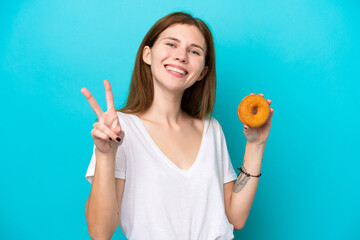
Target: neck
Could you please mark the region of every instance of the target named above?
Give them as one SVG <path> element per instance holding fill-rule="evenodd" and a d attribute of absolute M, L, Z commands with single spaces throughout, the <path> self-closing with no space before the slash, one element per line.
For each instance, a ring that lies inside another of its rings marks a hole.
<path fill-rule="evenodd" d="M 181 103 L 183 92 L 172 92 L 163 90 L 159 87 L 154 84 L 154 98 L 152 103 L 149 109 L 144 113 L 141 116 L 142 119 L 151 121 L 171 128 L 175 127 L 179 127 L 185 119 L 187 115 L 181 108 Z"/>

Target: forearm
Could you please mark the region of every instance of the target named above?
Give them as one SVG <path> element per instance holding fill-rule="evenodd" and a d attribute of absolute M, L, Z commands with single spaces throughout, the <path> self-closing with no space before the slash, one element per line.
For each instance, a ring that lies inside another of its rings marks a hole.
<path fill-rule="evenodd" d="M 239 226 L 236 228 L 241 228 L 244 226 L 250 212 L 251 207 L 253 203 L 259 181 L 259 177 L 248 177 L 243 173 L 241 171 L 234 186 L 231 198 L 229 219 L 234 225 Z M 259 175 L 260 172 L 265 145 L 259 145 L 247 142 L 245 152 L 242 168 L 252 175 Z"/>
<path fill-rule="evenodd" d="M 115 173 L 114 174 L 115 164 L 115 153 L 110 155 L 103 155 L 95 149 L 96 159 L 96 164 L 94 176 L 91 190 L 86 207 L 86 218 L 90 237 L 94 239 L 111 239 L 111 237 L 115 231 L 119 222 L 119 212 L 116 200 Z"/>

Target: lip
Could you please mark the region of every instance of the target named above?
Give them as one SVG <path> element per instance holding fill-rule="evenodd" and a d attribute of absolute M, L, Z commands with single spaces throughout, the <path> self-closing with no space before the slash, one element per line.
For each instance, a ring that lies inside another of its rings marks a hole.
<path fill-rule="evenodd" d="M 186 72 L 186 73 L 185 77 L 188 73 L 188 71 L 184 68 L 178 65 L 170 64 L 165 64 L 164 67 L 169 66 L 177 68 Z"/>
<path fill-rule="evenodd" d="M 165 68 L 165 69 L 167 72 L 168 73 L 173 76 L 177 77 L 178 78 L 184 78 L 188 75 L 187 74 L 185 75 L 181 75 L 183 74 L 176 73 L 172 71 L 170 71 Z"/>

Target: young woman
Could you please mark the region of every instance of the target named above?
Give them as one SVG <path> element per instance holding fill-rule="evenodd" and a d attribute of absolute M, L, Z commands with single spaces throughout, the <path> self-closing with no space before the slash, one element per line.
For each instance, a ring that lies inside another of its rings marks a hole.
<path fill-rule="evenodd" d="M 212 116 L 215 98 L 216 78 L 214 45 L 211 32 L 204 22 L 186 13 L 178 12 L 168 15 L 156 22 L 143 39 L 137 54 L 128 97 L 125 108 L 115 110 L 110 82 L 104 81 L 107 105 L 107 111 L 103 112 L 89 91 L 85 87 L 81 90 L 100 121 L 95 123 L 91 132 L 94 142 L 94 151 L 86 176 L 92 186 L 85 210 L 90 237 L 96 239 L 110 239 L 119 224 L 124 235 L 129 239 L 166 239 L 195 240 L 234 239 L 233 230 L 242 228 L 246 222 L 255 194 L 258 182 L 258 178 L 240 174 L 236 183 L 233 182 L 237 177 L 230 160 L 223 132 L 220 125 Z M 263 153 L 270 128 L 273 108 L 267 123 L 260 128 L 254 129 L 244 126 L 244 133 L 248 140 L 242 169 L 252 175 L 259 174 Z"/>

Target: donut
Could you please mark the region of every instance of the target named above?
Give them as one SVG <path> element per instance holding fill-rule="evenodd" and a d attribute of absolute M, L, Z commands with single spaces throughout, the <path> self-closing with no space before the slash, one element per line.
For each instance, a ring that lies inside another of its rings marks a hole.
<path fill-rule="evenodd" d="M 239 118 L 242 123 L 249 126 L 250 127 L 254 128 L 262 126 L 267 120 L 269 116 L 270 112 L 270 106 L 268 102 L 262 96 L 253 94 L 254 95 L 249 95 L 244 98 L 240 103 L 238 107 L 237 113 Z"/>

